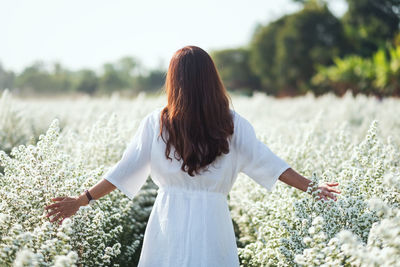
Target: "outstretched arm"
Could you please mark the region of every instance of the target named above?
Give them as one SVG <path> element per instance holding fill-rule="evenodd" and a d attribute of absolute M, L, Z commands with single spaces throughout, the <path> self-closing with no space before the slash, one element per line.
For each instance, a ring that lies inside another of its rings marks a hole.
<path fill-rule="evenodd" d="M 118 188 L 132 200 L 145 182 L 150 172 L 150 160 L 151 144 L 153 137 L 154 130 L 151 122 L 153 113 L 149 113 L 140 123 L 138 129 L 123 153 L 122 158 L 111 168 L 104 174 L 104 178 L 88 190 L 93 199 L 97 200 L 105 195 Z M 78 211 L 80 207 L 88 205 L 88 198 L 84 192 L 76 197 L 57 197 L 52 199 L 52 201 L 60 201 L 44 207 L 47 210 L 52 210 L 46 216 L 56 215 L 51 220 L 52 223 L 58 220 L 60 225 L 64 219 L 73 215 Z"/>
<path fill-rule="evenodd" d="M 312 181 L 308 179 L 301 175 L 291 168 L 289 168 L 281 174 L 279 178 L 279 180 L 287 184 L 303 191 L 306 192 L 308 187 L 311 183 Z M 336 197 L 332 192 L 338 193 L 342 193 L 339 190 L 333 187 L 339 185 L 339 183 L 335 182 L 330 182 L 332 183 L 328 183 L 318 186 L 318 188 L 316 188 L 322 190 L 321 191 L 318 196 L 322 199 L 328 200 L 328 197 L 336 201 Z"/>
<path fill-rule="evenodd" d="M 78 211 L 80 207 L 88 205 L 88 198 L 84 192 L 79 195 L 80 196 L 74 197 L 57 197 L 52 199 L 52 201 L 58 201 L 58 202 L 48 205 L 44 209 L 49 211 L 46 217 L 51 217 L 49 216 L 56 215 L 49 221 L 54 222 L 58 222 L 60 225 L 64 219 L 72 216 Z M 109 193 L 116 189 L 116 187 L 106 179 L 103 179 L 100 181 L 89 189 L 88 189 L 90 194 L 92 198 L 96 200 Z"/>
<path fill-rule="evenodd" d="M 96 184 L 89 189 L 88 189 L 90 194 L 92 198 L 96 200 L 110 193 L 111 192 L 116 189 L 116 186 L 112 184 L 112 183 L 105 179 L 102 179 Z M 84 206 L 88 205 L 88 199 L 85 193 L 84 192 L 78 196 L 77 199 L 80 206 Z"/>

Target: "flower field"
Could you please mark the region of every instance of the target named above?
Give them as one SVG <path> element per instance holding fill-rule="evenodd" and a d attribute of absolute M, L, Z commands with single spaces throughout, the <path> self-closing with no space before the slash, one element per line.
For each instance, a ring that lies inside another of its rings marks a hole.
<path fill-rule="evenodd" d="M 392 98 L 380 100 L 360 95 L 354 98 L 348 93 L 342 99 L 329 94 L 315 99 L 313 95 L 278 100 L 262 94 L 256 94 L 252 97 L 232 96 L 233 108 L 252 123 L 259 138 L 298 172 L 318 183 L 337 181 L 341 192 L 337 201 L 319 201 L 313 196 L 278 181 L 273 191 L 269 192 L 243 173 L 239 175 L 228 198 L 239 250 L 241 266 L 400 266 L 400 100 Z M 53 197 L 63 195 L 76 196 L 99 181 L 108 169 L 119 160 L 125 147 L 145 115 L 166 103 L 166 96 L 152 97 L 141 95 L 134 99 L 123 99 L 114 94 L 111 98 L 49 99 L 26 100 L 15 98 L 6 90 L 0 100 L 0 266 L 136 266 L 147 221 L 155 199 L 157 187 L 149 178 L 134 200 L 130 200 L 117 190 L 100 199 L 94 207 L 85 206 L 60 226 L 49 222 L 44 207 L 50 203 Z"/>

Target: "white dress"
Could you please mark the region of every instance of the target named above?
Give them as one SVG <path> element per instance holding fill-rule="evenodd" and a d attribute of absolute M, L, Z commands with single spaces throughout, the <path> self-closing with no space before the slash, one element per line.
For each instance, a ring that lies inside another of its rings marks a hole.
<path fill-rule="evenodd" d="M 257 139 L 253 126 L 243 117 L 231 109 L 234 119 L 234 132 L 230 145 L 230 153 L 219 156 L 211 165 L 207 171 L 192 177 L 180 169 L 182 161 L 177 161 L 173 156 L 174 149 L 171 145 L 171 152 L 172 162 L 165 157 L 165 142 L 158 136 L 161 107 L 146 116 L 141 122 L 135 134 L 120 160 L 106 173 L 105 178 L 113 184 L 132 200 L 149 176 L 159 188 L 146 228 L 138 267 L 232 267 L 239 266 L 239 260 L 233 226 L 227 200 L 227 196 L 237 177 L 238 172 L 243 172 L 262 186 L 271 191 L 279 177 L 289 166 L 286 162 L 273 153 L 264 143 Z"/>

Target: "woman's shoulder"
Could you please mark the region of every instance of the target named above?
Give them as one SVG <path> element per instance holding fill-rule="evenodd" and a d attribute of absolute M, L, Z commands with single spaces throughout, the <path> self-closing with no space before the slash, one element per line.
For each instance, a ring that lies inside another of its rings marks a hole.
<path fill-rule="evenodd" d="M 234 123 L 234 127 L 240 127 L 239 124 L 242 124 L 244 120 L 245 124 L 247 121 L 245 118 L 236 111 L 235 110 L 230 108 L 230 113 L 231 111 L 233 121 Z"/>
<path fill-rule="evenodd" d="M 151 121 L 153 123 L 157 121 L 157 118 L 159 118 L 162 110 L 165 107 L 159 107 L 157 108 L 156 108 L 148 113 L 147 114 L 145 117 L 145 119 Z"/>
<path fill-rule="evenodd" d="M 146 123 L 150 124 L 153 128 L 158 126 L 159 124 L 159 123 L 161 112 L 164 107 L 160 107 L 156 108 L 147 114 L 144 118 L 144 119 L 146 122 Z"/>
<path fill-rule="evenodd" d="M 158 122 L 160 118 L 161 113 L 164 108 L 165 107 L 159 107 L 157 108 L 151 113 L 156 123 L 157 122 Z"/>
<path fill-rule="evenodd" d="M 250 121 L 240 114 L 234 110 L 230 109 L 233 116 L 234 125 L 233 142 L 236 143 L 246 143 L 249 139 L 249 137 L 255 134 L 255 131 L 253 126 L 250 122 Z"/>

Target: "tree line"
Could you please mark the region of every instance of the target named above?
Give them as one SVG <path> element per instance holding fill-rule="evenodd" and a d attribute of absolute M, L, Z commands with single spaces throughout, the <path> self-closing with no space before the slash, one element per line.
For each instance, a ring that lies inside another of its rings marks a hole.
<path fill-rule="evenodd" d="M 228 90 L 250 94 L 254 91 L 262 91 L 271 95 L 282 96 L 303 94 L 310 91 L 317 95 L 329 92 L 341 95 L 349 88 L 354 94 L 361 93 L 381 96 L 400 96 L 400 0 L 346 0 L 348 9 L 342 17 L 337 17 L 328 9 L 327 0 L 293 0 L 302 4 L 302 8 L 297 12 L 285 15 L 265 25 L 257 25 L 248 44 L 244 46 L 231 49 L 214 50 L 209 53 L 216 64 L 222 79 Z M 3 69 L 0 64 L 0 89 L 7 88 L 18 90 L 22 93 L 46 93 L 81 92 L 93 95 L 122 90 L 131 93 L 158 91 L 165 83 L 166 69 L 159 68 L 145 71 L 138 60 L 133 57 L 124 57 L 115 62 L 104 64 L 100 73 L 87 69 L 72 72 L 58 63 L 49 66 L 39 61 L 27 67 L 19 74 Z"/>
<path fill-rule="evenodd" d="M 328 7 L 326 1 L 316 0 L 302 0 L 303 7 L 300 11 L 284 16 L 266 25 L 257 26 L 249 43 L 244 47 L 215 51 L 212 55 L 218 66 L 223 79 L 229 88 L 250 93 L 255 90 L 263 91 L 273 95 L 296 95 L 311 91 L 317 95 L 331 91 L 339 95 L 349 89 L 356 93 L 373 94 L 379 96 L 400 96 L 400 37 L 399 33 L 400 13 L 400 0 L 347 0 L 348 8 L 345 14 L 340 18 L 334 16 Z"/>
<path fill-rule="evenodd" d="M 106 63 L 102 67 L 100 72 L 98 73 L 90 69 L 83 69 L 76 71 L 72 71 L 65 68 L 59 63 L 49 64 L 38 61 L 27 67 L 18 75 L 11 71 L 6 71 L 0 64 L 0 89 L 8 88 L 18 94 L 25 95 L 32 95 L 43 94 L 50 95 L 64 93 L 82 93 L 92 95 L 108 94 L 114 91 L 124 91 L 130 95 L 134 95 L 142 91 L 151 92 L 157 91 L 161 87 L 164 82 L 166 71 L 160 68 L 148 70 L 144 69 L 139 60 L 133 57 L 128 56 L 120 59 L 115 62 Z"/>

